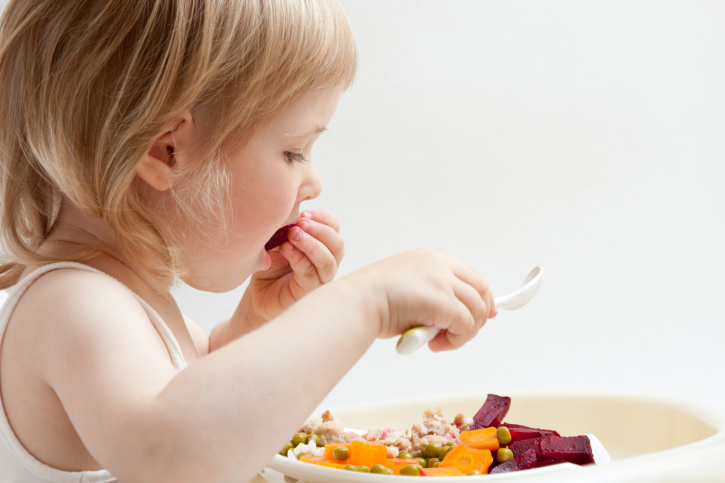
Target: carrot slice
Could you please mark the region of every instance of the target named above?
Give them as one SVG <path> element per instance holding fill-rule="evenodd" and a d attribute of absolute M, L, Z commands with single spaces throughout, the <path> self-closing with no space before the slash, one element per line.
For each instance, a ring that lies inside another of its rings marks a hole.
<path fill-rule="evenodd" d="M 498 441 L 497 430 L 495 427 L 489 427 L 476 430 L 461 432 L 461 443 L 476 449 L 487 449 L 493 451 L 498 450 L 500 446 Z"/>
<path fill-rule="evenodd" d="M 387 468 L 392 469 L 395 475 L 399 475 L 401 469 L 406 466 L 414 464 L 419 464 L 419 460 L 410 459 L 388 458 L 381 464 Z"/>
<path fill-rule="evenodd" d="M 377 464 L 383 464 L 387 457 L 387 449 L 385 445 L 377 442 L 373 442 L 353 441 L 350 446 L 350 456 L 349 460 L 350 464 L 357 466 L 366 466 L 369 468 Z"/>
<path fill-rule="evenodd" d="M 461 443 L 448 453 L 441 462 L 439 467 L 455 467 L 467 475 L 470 471 L 477 470 L 482 474 L 486 474 L 490 465 L 492 464 L 493 458 L 490 450 L 481 450 L 470 447 Z"/>
<path fill-rule="evenodd" d="M 437 477 L 444 476 L 466 476 L 466 474 L 460 471 L 458 468 L 454 467 L 447 468 L 443 467 L 438 467 L 434 468 L 424 468 L 420 470 L 420 476 L 433 476 Z"/>

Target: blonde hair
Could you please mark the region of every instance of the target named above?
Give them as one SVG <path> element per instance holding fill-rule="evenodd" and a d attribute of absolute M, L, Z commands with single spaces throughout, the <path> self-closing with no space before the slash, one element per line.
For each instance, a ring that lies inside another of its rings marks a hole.
<path fill-rule="evenodd" d="M 348 87 L 354 78 L 357 59 L 348 19 L 336 0 L 11 0 L 0 21 L 0 241 L 3 259 L 0 268 L 0 289 L 14 285 L 26 265 L 50 263 L 59 259 L 38 253 L 38 248 L 54 227 L 64 196 L 86 215 L 104 219 L 126 255 L 169 288 L 187 265 L 173 235 L 167 232 L 134 188 L 137 166 L 156 138 L 169 130 L 185 110 L 202 107 L 211 115 L 207 131 L 212 134 L 199 160 L 184 173 L 191 181 L 176 192 L 180 209 L 192 213 L 201 204 L 209 217 L 224 200 L 223 143 L 234 133 L 251 133 L 262 119 L 310 92 L 339 86 Z M 94 247 L 78 247 L 62 260 L 83 261 L 96 252 Z M 139 252 L 147 254 L 151 262 L 133 258 Z"/>

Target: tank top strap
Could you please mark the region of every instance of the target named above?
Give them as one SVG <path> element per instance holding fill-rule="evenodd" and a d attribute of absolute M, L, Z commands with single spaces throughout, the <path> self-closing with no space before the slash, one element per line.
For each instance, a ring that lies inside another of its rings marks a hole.
<path fill-rule="evenodd" d="M 152 323 L 161 337 L 169 353 L 173 365 L 179 371 L 185 369 L 188 365 L 184 358 L 177 340 L 167 325 L 154 309 L 142 298 L 115 278 L 97 269 L 81 263 L 73 262 L 57 262 L 45 265 L 32 272 L 22 279 L 14 286 L 6 291 L 7 300 L 2 301 L 2 292 L 0 292 L 0 315 L 0 327 L 4 326 L 5 318 L 9 318 L 14 307 L 27 288 L 38 278 L 44 274 L 54 270 L 67 268 L 94 272 L 113 279 L 120 283 L 134 296 L 147 313 Z"/>

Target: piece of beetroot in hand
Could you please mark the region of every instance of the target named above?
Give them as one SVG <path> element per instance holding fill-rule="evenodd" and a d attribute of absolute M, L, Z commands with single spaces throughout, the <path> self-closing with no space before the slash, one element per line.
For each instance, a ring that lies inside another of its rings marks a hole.
<path fill-rule="evenodd" d="M 288 240 L 288 233 L 291 228 L 295 226 L 295 224 L 289 224 L 277 230 L 267 243 L 265 245 L 265 250 L 269 251 L 281 245 Z"/>
<path fill-rule="evenodd" d="M 508 429 L 511 436 L 511 443 L 518 441 L 548 436 L 561 436 L 558 432 L 551 430 L 534 428 L 510 423 L 504 423 L 501 425 Z"/>
<path fill-rule="evenodd" d="M 495 474 L 516 471 L 533 468 L 537 462 L 537 455 L 533 449 L 525 452 L 517 456 L 513 459 L 497 466 L 489 474 Z"/>
<path fill-rule="evenodd" d="M 589 438 L 585 435 L 568 437 L 560 437 L 554 436 L 544 437 L 539 440 L 539 453 L 538 457 L 540 461 L 546 460 L 557 459 L 563 460 L 581 465 L 595 463 Z"/>
<path fill-rule="evenodd" d="M 511 397 L 503 397 L 492 394 L 488 394 L 487 398 L 483 405 L 476 414 L 473 419 L 473 424 L 470 428 L 470 430 L 480 429 L 494 426 L 496 427 L 500 426 L 510 407 L 511 401 Z"/>

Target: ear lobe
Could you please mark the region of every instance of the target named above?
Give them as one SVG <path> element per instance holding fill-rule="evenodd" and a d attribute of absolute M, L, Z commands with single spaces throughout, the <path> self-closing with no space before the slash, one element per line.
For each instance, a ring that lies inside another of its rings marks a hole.
<path fill-rule="evenodd" d="M 143 157 L 137 168 L 137 176 L 157 191 L 168 191 L 172 186 L 172 179 L 175 163 L 173 147 L 159 139 Z"/>

